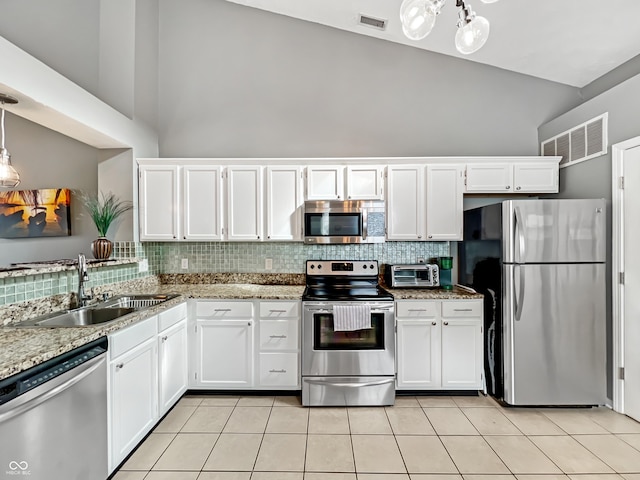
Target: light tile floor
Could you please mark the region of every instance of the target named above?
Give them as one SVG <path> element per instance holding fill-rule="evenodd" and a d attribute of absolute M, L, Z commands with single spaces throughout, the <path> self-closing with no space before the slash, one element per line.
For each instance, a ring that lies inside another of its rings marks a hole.
<path fill-rule="evenodd" d="M 304 408 L 297 397 L 233 396 L 184 396 L 119 470 L 112 480 L 492 480 L 640 480 L 640 423 L 606 409 L 526 409 L 504 408 L 488 397 L 397 397 L 395 407 L 359 408 Z"/>

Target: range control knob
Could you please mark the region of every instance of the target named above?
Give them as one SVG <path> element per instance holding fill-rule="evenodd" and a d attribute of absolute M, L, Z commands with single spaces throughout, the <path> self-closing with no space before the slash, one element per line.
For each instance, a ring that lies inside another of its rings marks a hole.
<path fill-rule="evenodd" d="M 364 263 L 363 268 L 366 269 L 367 267 L 366 263 L 365 265 Z"/>
<path fill-rule="evenodd" d="M 311 264 L 310 267 L 311 269 L 315 269 L 315 265 Z"/>
<path fill-rule="evenodd" d="M 374 265 L 372 263 L 369 268 L 372 269 L 374 269 Z"/>
<path fill-rule="evenodd" d="M 318 269 L 322 269 L 322 265 L 320 263 L 318 266 Z"/>

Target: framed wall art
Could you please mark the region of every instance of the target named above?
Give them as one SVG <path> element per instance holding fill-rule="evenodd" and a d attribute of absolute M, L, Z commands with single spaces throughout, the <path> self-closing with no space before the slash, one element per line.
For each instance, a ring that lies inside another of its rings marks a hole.
<path fill-rule="evenodd" d="M 71 235 L 70 197 L 70 189 L 47 189 L 8 191 L 0 192 L 0 238 L 27 238 L 65 236 Z"/>

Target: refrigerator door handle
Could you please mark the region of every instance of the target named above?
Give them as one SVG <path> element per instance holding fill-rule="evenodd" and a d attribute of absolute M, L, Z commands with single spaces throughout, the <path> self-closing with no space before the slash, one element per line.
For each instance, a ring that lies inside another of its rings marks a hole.
<path fill-rule="evenodd" d="M 515 303 L 515 320 L 520 322 L 522 314 L 524 297 L 525 282 L 523 273 L 520 265 L 515 265 L 514 272 L 514 276 L 516 271 L 519 275 L 519 292 L 517 292 L 517 295 L 514 295 Z M 515 280 L 513 283 L 515 290 Z"/>
<path fill-rule="evenodd" d="M 517 258 L 516 262 L 522 263 L 526 253 L 526 245 L 524 231 L 524 223 L 522 222 L 522 218 L 520 208 L 516 206 L 514 210 L 515 220 L 515 231 L 517 235 L 518 248 L 517 251 Z"/>

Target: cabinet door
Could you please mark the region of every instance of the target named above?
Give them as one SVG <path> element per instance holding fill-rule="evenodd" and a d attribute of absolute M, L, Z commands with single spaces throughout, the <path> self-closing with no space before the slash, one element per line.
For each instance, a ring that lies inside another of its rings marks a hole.
<path fill-rule="evenodd" d="M 558 193 L 558 165 L 556 162 L 552 163 L 546 163 L 542 161 L 539 163 L 514 164 L 514 181 L 515 191 L 523 193 L 528 192 L 547 192 Z"/>
<path fill-rule="evenodd" d="M 301 187 L 301 169 L 297 167 L 268 167 L 266 171 L 266 224 L 267 240 L 274 241 L 300 241 L 302 233 L 301 220 L 301 206 L 302 202 Z"/>
<path fill-rule="evenodd" d="M 157 382 L 157 360 L 158 356 L 156 339 L 152 338 L 110 362 L 111 455 L 111 468 L 115 467 L 124 459 L 151 428 L 158 417 L 157 410 L 158 387 Z"/>
<path fill-rule="evenodd" d="M 160 241 L 176 241 L 179 237 L 179 216 L 180 208 L 179 199 L 178 166 L 174 165 L 144 165 L 139 167 L 139 188 L 140 208 L 139 213 L 140 235 L 141 241 L 151 240 Z"/>
<path fill-rule="evenodd" d="M 196 332 L 197 342 L 197 348 L 196 383 L 200 386 L 211 388 L 247 388 L 252 386 L 254 357 L 253 350 L 253 320 L 197 320 Z"/>
<path fill-rule="evenodd" d="M 261 167 L 227 167 L 227 212 L 228 226 L 226 239 L 232 241 L 261 241 L 263 234 L 263 213 Z"/>
<path fill-rule="evenodd" d="M 344 166 L 307 166 L 306 185 L 306 200 L 342 200 L 344 196 Z"/>
<path fill-rule="evenodd" d="M 458 165 L 427 165 L 426 170 L 426 228 L 427 240 L 440 241 L 462 240 L 463 230 L 463 196 L 462 167 Z"/>
<path fill-rule="evenodd" d="M 221 166 L 186 166 L 182 168 L 183 190 L 183 240 L 222 240 L 222 207 L 221 184 Z"/>
<path fill-rule="evenodd" d="M 435 318 L 409 319 L 397 319 L 397 389 L 405 389 L 436 388 L 440 386 L 440 325 Z"/>
<path fill-rule="evenodd" d="M 383 199 L 383 167 L 379 166 L 350 166 L 346 168 L 347 178 L 347 188 L 346 190 L 347 200 L 364 200 Z"/>
<path fill-rule="evenodd" d="M 387 240 L 423 240 L 425 227 L 424 192 L 424 167 L 417 165 L 409 166 L 389 166 L 387 172 Z"/>
<path fill-rule="evenodd" d="M 482 321 L 480 318 L 458 319 L 450 319 L 443 316 L 442 323 L 441 339 L 442 353 L 442 388 L 447 389 L 482 389 L 482 384 L 483 342 L 481 325 Z"/>
<path fill-rule="evenodd" d="M 164 415 L 179 399 L 187 389 L 188 373 L 187 340 L 187 318 L 160 333 L 158 337 L 159 345 L 159 404 L 160 416 Z"/>
<path fill-rule="evenodd" d="M 466 168 L 466 187 L 465 191 L 468 193 L 509 193 L 513 191 L 513 183 L 512 185 L 513 172 L 512 165 L 505 163 L 491 163 L 489 164 L 469 164 Z"/>

